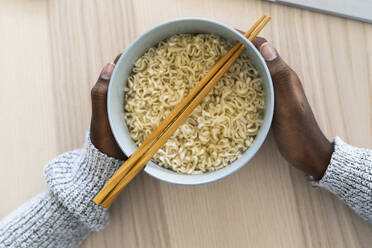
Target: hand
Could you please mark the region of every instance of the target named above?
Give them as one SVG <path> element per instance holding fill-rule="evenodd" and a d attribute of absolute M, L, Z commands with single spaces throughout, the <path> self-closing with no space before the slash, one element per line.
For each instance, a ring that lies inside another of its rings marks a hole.
<path fill-rule="evenodd" d="M 282 155 L 294 166 L 317 179 L 321 179 L 325 172 L 330 161 L 333 150 L 333 146 L 323 134 L 318 125 L 306 97 L 301 83 L 297 75 L 280 57 L 275 48 L 263 38 L 258 37 L 253 42 L 264 58 L 270 71 L 274 87 L 275 97 L 275 106 L 273 122 L 273 129 L 276 142 Z"/>
<path fill-rule="evenodd" d="M 90 137 L 92 142 L 95 146 L 99 150 L 109 156 L 120 159 L 126 159 L 126 157 L 121 150 L 116 142 L 111 130 L 108 119 L 107 108 L 107 95 L 109 82 L 113 71 L 115 67 L 114 63 L 108 63 L 103 69 L 96 83 L 91 91 L 92 109 L 92 113 L 90 129 Z M 115 63 L 116 63 L 120 56 L 120 55 L 115 59 Z"/>

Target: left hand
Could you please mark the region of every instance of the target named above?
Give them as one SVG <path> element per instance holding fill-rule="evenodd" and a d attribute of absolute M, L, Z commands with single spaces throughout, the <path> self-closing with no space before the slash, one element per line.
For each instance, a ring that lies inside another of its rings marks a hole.
<path fill-rule="evenodd" d="M 107 95 L 109 83 L 112 73 L 115 67 L 114 63 L 108 63 L 102 70 L 100 75 L 96 83 L 91 91 L 92 109 L 92 113 L 90 129 L 90 137 L 92 142 L 95 146 L 99 150 L 109 156 L 119 159 L 125 159 L 127 158 L 123 153 L 116 142 L 111 130 L 108 119 L 107 108 Z M 115 60 L 116 63 L 120 56 L 119 54 Z"/>
<path fill-rule="evenodd" d="M 264 58 L 270 72 L 273 82 L 275 98 L 275 107 L 272 127 L 274 131 L 276 142 L 281 153 L 286 160 L 295 167 L 314 177 L 315 180 L 320 180 L 326 171 L 333 152 L 333 145 L 325 136 L 321 130 L 315 118 L 310 105 L 307 99 L 301 82 L 295 71 L 293 71 L 281 57 L 276 49 L 268 42 L 264 38 L 256 37 L 253 43 Z"/>

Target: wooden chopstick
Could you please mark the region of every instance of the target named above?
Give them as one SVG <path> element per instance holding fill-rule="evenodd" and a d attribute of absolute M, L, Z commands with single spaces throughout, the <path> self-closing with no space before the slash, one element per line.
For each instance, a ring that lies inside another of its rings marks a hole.
<path fill-rule="evenodd" d="M 183 124 L 186 119 L 192 112 L 196 108 L 224 74 L 244 51 L 245 47 L 241 44 L 237 44 L 237 50 L 221 68 L 204 87 L 200 91 L 195 97 L 161 135 L 153 144 L 143 156 L 139 160 L 128 173 L 114 188 L 106 197 L 101 204 L 105 208 L 109 207 L 119 194 L 124 187 L 140 172 L 151 158 L 166 142 L 179 126 Z M 270 20 L 272 18 L 268 17 L 252 34 L 252 32 L 257 26 L 253 27 L 249 30 L 251 34 L 250 34 L 248 39 L 252 41 Z"/>
<path fill-rule="evenodd" d="M 156 140 L 167 128 L 175 119 L 180 113 L 195 97 L 200 91 L 226 62 L 242 45 L 239 41 L 213 66 L 213 67 L 206 75 L 191 91 L 180 103 L 176 105 L 172 111 L 159 125 L 145 140 L 141 145 L 115 173 L 106 184 L 93 200 L 96 204 L 100 204 L 111 190 L 116 186 L 119 182 L 128 172 L 133 166 L 148 150 Z M 266 16 L 262 15 L 258 20 L 244 35 L 248 38 Z"/>

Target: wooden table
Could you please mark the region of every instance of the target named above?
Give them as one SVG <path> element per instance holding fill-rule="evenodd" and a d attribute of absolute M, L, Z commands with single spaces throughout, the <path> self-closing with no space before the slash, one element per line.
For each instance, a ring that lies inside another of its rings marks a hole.
<path fill-rule="evenodd" d="M 259 1 L 237 0 L 191 0 L 123 1 L 0 0 L 0 69 L 1 73 L 0 94 L 0 147 L 1 153 L 0 194 L 4 200 L 0 204 L 0 218 L 39 192 L 48 189 L 42 177 L 43 165 L 59 153 L 81 146 L 90 120 L 90 90 L 104 64 L 111 61 L 141 33 L 155 25 L 174 18 L 189 16 L 199 16 L 214 19 L 243 30 L 247 29 L 262 13 L 270 14 L 273 20 L 263 33 L 279 50 L 282 56 L 300 76 L 312 107 L 321 127 L 330 139 L 337 135 L 357 146 L 372 147 L 372 25 Z M 161 182 L 143 173 L 132 182 L 111 209 L 111 225 L 102 232 L 92 234 L 84 243 L 82 247 L 285 247 L 372 247 L 372 228 L 340 201 L 326 191 L 313 188 L 305 179 L 303 174 L 289 166 L 281 156 L 271 135 L 251 162 L 237 173 L 219 182 L 197 187 L 177 186 Z"/>

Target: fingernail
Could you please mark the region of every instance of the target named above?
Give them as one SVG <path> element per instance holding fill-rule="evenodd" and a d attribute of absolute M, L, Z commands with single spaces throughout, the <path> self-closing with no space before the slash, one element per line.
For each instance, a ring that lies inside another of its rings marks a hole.
<path fill-rule="evenodd" d="M 115 64 L 113 63 L 110 63 L 106 64 L 104 68 L 102 70 L 100 77 L 105 80 L 109 80 L 111 77 L 113 71 L 115 67 Z"/>
<path fill-rule="evenodd" d="M 276 50 L 269 42 L 264 42 L 260 47 L 260 52 L 266 61 L 271 61 L 277 58 L 278 56 L 278 54 Z"/>

